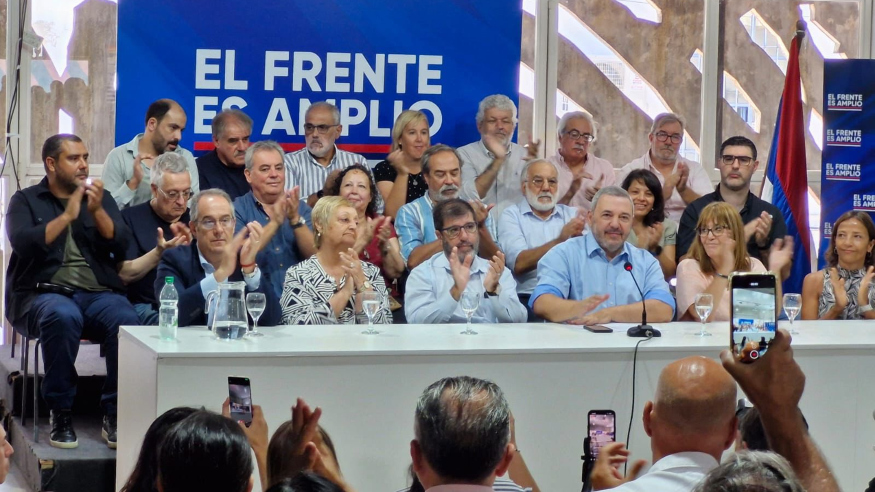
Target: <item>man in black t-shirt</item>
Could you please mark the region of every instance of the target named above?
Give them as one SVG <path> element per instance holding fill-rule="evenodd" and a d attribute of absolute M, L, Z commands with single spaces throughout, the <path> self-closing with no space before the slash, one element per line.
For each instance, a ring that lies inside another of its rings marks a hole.
<path fill-rule="evenodd" d="M 214 150 L 201 156 L 196 159 L 200 190 L 218 188 L 228 193 L 232 200 L 249 192 L 250 186 L 244 175 L 245 165 L 245 153 L 249 146 L 253 123 L 250 117 L 238 109 L 227 109 L 218 113 L 213 119 L 211 124 Z"/>

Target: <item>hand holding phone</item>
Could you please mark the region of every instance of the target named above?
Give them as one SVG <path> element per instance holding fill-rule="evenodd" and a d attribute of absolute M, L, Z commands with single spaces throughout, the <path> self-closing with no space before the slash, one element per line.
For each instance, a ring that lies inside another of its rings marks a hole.
<path fill-rule="evenodd" d="M 240 422 L 241 420 L 248 427 L 252 424 L 252 404 L 250 380 L 244 377 L 232 377 L 228 376 L 228 381 L 230 405 L 230 416 L 232 420 Z"/>
<path fill-rule="evenodd" d="M 615 413 L 613 410 L 591 410 L 588 414 L 588 421 L 587 432 L 589 439 L 589 454 L 590 458 L 593 462 L 598 458 L 599 451 L 603 446 L 616 441 L 616 436 Z"/>
<path fill-rule="evenodd" d="M 773 273 L 755 273 L 741 272 L 730 275 L 731 329 L 730 348 L 739 361 L 747 363 L 753 362 L 765 354 L 777 330 L 777 279 Z"/>

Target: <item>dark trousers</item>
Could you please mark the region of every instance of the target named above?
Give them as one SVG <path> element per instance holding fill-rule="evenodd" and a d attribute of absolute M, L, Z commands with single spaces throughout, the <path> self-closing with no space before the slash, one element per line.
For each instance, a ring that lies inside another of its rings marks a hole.
<path fill-rule="evenodd" d="M 101 343 L 106 359 L 107 376 L 101 398 L 101 405 L 107 415 L 116 414 L 118 370 L 118 331 L 120 325 L 140 325 L 138 315 L 126 297 L 112 292 L 94 292 L 78 291 L 71 297 L 50 293 L 39 294 L 35 299 L 28 314 L 28 327 L 31 333 L 39 333 L 45 369 L 45 376 L 42 383 L 42 394 L 51 410 L 71 409 L 75 397 L 78 375 L 74 365 L 78 354 L 81 338 Z"/>
<path fill-rule="evenodd" d="M 529 307 L 530 294 L 518 294 L 519 301 L 525 306 L 527 313 L 527 322 L 531 323 L 534 322 L 544 322 L 545 320 L 535 314 L 531 307 Z"/>

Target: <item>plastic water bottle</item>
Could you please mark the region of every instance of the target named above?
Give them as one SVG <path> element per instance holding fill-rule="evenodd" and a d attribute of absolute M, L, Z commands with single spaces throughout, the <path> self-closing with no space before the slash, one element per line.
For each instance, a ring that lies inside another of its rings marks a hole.
<path fill-rule="evenodd" d="M 171 341 L 176 339 L 178 322 L 178 294 L 174 286 L 174 278 L 169 276 L 165 278 L 165 285 L 161 291 L 159 300 L 160 304 L 159 313 L 159 339 L 167 341 Z"/>

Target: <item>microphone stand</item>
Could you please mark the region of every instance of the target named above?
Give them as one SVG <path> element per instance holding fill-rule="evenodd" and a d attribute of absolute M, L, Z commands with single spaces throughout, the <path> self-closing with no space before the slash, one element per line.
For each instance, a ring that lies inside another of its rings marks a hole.
<path fill-rule="evenodd" d="M 642 320 L 641 324 L 632 327 L 627 330 L 627 336 L 632 337 L 650 338 L 653 337 L 661 337 L 661 332 L 647 323 L 646 310 L 646 303 L 643 293 L 632 272 L 633 268 L 631 263 L 627 261 L 624 265 L 624 269 L 629 272 L 632 279 L 642 299 Z"/>

